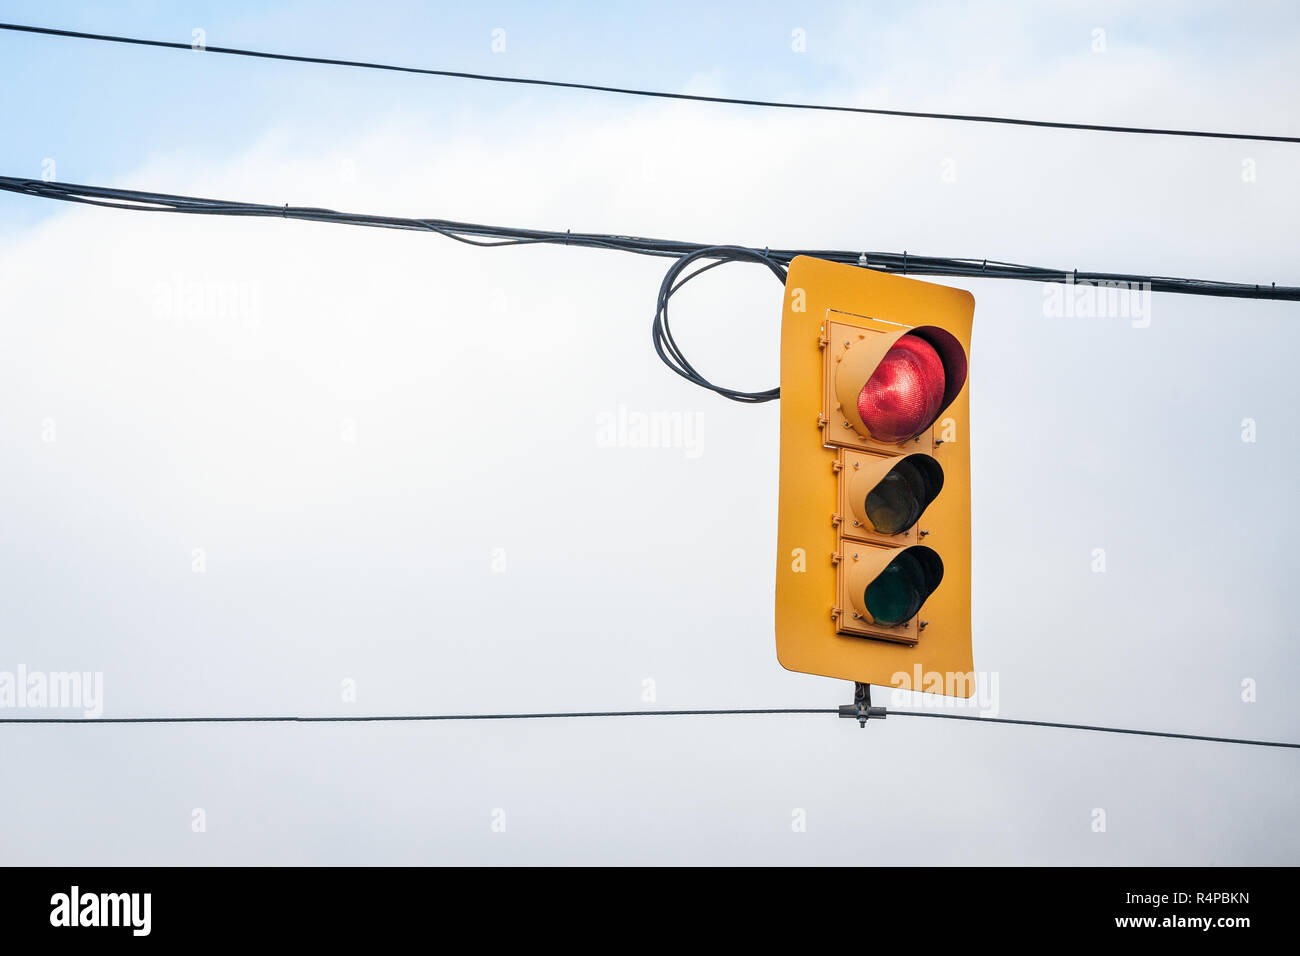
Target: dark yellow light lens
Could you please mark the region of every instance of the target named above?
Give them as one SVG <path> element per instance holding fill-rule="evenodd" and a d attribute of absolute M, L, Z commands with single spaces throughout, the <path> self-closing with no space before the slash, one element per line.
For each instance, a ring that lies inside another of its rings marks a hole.
<path fill-rule="evenodd" d="M 900 534 L 913 527 L 942 487 L 942 471 L 933 459 L 918 454 L 902 460 L 867 494 L 864 504 L 864 512 L 873 529 L 878 533 L 890 535 Z"/>

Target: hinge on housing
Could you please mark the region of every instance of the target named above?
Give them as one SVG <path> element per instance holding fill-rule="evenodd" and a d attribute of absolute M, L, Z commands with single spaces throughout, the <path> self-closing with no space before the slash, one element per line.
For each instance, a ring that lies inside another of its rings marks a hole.
<path fill-rule="evenodd" d="M 863 729 L 868 719 L 884 719 L 887 715 L 886 707 L 873 707 L 871 703 L 870 684 L 855 681 L 854 703 L 839 706 L 839 714 L 841 718 L 857 719 Z"/>

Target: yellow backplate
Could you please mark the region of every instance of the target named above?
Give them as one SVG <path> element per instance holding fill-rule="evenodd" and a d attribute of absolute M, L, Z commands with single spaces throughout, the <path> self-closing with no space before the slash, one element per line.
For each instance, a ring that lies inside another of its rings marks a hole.
<path fill-rule="evenodd" d="M 970 379 L 932 428 L 933 455 L 945 472 L 942 491 L 926 511 L 920 526 L 930 532 L 922 542 L 939 553 L 945 567 L 942 583 L 925 603 L 917 619 L 927 622 L 915 645 L 838 634 L 833 611 L 838 606 L 835 555 L 838 539 L 831 517 L 838 510 L 837 449 L 826 445 L 822 427 L 843 427 L 843 419 L 827 404 L 823 357 L 824 331 L 830 321 L 880 330 L 880 322 L 908 327 L 937 326 L 957 337 L 969 360 L 974 301 L 969 291 L 801 256 L 792 261 L 787 281 L 781 339 L 781 445 L 775 618 L 778 660 L 789 670 L 868 683 L 970 697 L 974 692 L 971 628 L 969 413 Z M 914 442 L 892 451 L 901 455 L 916 450 Z"/>

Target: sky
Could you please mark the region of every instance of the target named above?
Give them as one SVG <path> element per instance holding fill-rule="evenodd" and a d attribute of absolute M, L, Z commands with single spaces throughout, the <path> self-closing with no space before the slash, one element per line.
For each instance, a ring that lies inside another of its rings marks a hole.
<path fill-rule="evenodd" d="M 473 249 L 434 236 L 318 224 L 127 213 L 0 195 L 0 672 L 101 674 L 103 716 L 340 715 L 833 706 L 851 701 L 851 683 L 783 671 L 775 657 L 773 621 L 779 407 L 734 405 L 684 382 L 657 361 L 648 332 L 666 261 L 576 248 Z M 385 724 L 2 726 L 6 786 L 0 788 L 0 862 L 16 864 L 1297 864 L 1300 767 L 1293 751 L 903 717 L 868 724 L 811 715 Z M 872 249 L 1295 286 L 1300 159 L 1294 145 L 1044 130 L 646 100 L 0 33 L 0 174 L 281 204 L 786 248 Z M 1297 741 L 1294 505 L 1300 305 L 1154 293 L 1147 317 L 1055 315 L 1048 286 L 951 279 L 977 300 L 971 356 L 974 664 L 991 696 L 967 713 Z M 0 3 L 0 21 L 232 46 L 706 94 L 1300 136 L 1300 13 L 1293 4 L 1073 3 L 519 5 L 147 3 Z M 711 378 L 751 390 L 777 385 L 780 291 L 767 270 L 735 264 L 712 272 L 674 299 L 674 327 L 693 362 Z M 666 416 L 688 436 L 669 447 L 636 447 L 601 426 L 623 413 Z M 877 704 L 949 710 L 942 700 L 877 690 Z M 13 715 L 76 716 L 82 711 L 29 708 Z"/>

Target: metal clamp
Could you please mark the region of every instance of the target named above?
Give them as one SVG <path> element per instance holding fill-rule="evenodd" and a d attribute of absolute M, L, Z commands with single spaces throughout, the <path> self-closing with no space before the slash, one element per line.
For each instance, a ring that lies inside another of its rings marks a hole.
<path fill-rule="evenodd" d="M 841 718 L 857 719 L 863 729 L 868 719 L 884 719 L 887 715 L 887 709 L 883 707 L 872 707 L 871 702 L 870 684 L 855 682 L 854 700 L 852 704 L 839 706 L 839 714 Z"/>

